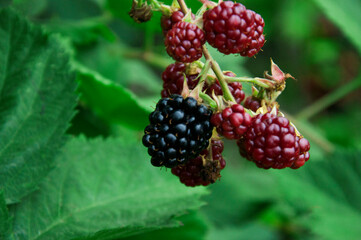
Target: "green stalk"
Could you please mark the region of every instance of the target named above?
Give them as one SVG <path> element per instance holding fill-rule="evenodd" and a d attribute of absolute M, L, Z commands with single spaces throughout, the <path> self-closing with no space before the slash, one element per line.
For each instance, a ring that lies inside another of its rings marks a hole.
<path fill-rule="evenodd" d="M 203 55 L 205 56 L 206 60 L 209 60 L 211 64 L 212 69 L 217 77 L 220 83 L 223 93 L 223 95 L 226 100 L 236 102 L 228 87 L 228 85 L 225 79 L 222 71 L 220 68 L 219 64 L 213 59 L 205 45 L 203 45 Z M 188 10 L 188 9 L 184 1 L 185 0 L 177 0 L 184 14 L 187 14 Z"/>
<path fill-rule="evenodd" d="M 296 117 L 301 120 L 305 120 L 309 119 L 319 113 L 333 104 L 337 102 L 345 96 L 355 90 L 361 87 L 361 75 L 357 77 L 357 78 L 323 97 L 311 105 L 302 110 Z"/>
<path fill-rule="evenodd" d="M 270 80 L 262 78 L 258 78 L 242 77 L 233 77 L 225 76 L 225 78 L 228 83 L 235 82 L 248 83 L 256 85 L 263 88 L 269 88 L 273 86 L 274 84 L 274 82 Z"/>

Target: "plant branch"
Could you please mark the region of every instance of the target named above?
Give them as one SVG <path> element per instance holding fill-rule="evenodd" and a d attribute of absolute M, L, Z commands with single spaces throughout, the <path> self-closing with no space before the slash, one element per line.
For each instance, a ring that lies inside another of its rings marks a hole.
<path fill-rule="evenodd" d="M 341 99 L 348 94 L 357 89 L 361 87 L 361 75 L 357 77 L 357 78 L 323 97 L 311 105 L 302 110 L 296 117 L 299 119 L 305 120 L 309 119 L 327 108 Z"/>
<path fill-rule="evenodd" d="M 224 75 L 218 63 L 213 59 L 205 45 L 203 45 L 203 53 L 207 61 L 208 59 L 211 63 L 211 66 L 213 71 L 217 77 L 222 89 L 223 95 L 226 100 L 236 102 L 233 96 L 230 91 Z"/>

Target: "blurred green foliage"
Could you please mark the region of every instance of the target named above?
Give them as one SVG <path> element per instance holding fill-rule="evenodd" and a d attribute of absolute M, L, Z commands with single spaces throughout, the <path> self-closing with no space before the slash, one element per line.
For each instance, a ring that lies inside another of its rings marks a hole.
<path fill-rule="evenodd" d="M 261 76 L 269 67 L 270 57 L 286 72 L 291 73 L 297 80 L 289 80 L 287 88 L 279 99 L 281 108 L 293 118 L 300 131 L 311 141 L 311 160 L 300 170 L 262 170 L 239 156 L 235 142 L 227 142 L 225 148 L 226 167 L 220 181 L 209 187 L 210 195 L 202 186 L 191 190 L 182 185 L 168 172 L 151 168 L 144 149 L 140 142 L 142 131 L 148 120 L 147 116 L 159 98 L 162 82 L 159 75 L 172 61 L 165 52 L 160 26 L 160 13 L 155 13 L 151 21 L 137 25 L 128 15 L 132 0 L 15 0 L 0 2 L 0 7 L 9 6 L 28 19 L 33 25 L 24 20 L 5 19 L 4 15 L 19 19 L 12 10 L 0 10 L 0 61 L 5 64 L 7 54 L 18 56 L 28 48 L 38 46 L 38 59 L 26 58 L 20 63 L 17 57 L 11 58 L 13 76 L 1 67 L 0 87 L 24 81 L 15 96 L 33 96 L 35 100 L 51 104 L 51 99 L 36 99 L 32 86 L 45 79 L 64 59 L 68 59 L 78 83 L 77 93 L 73 92 L 75 77 L 68 68 L 61 68 L 65 72 L 56 74 L 53 86 L 41 85 L 40 90 L 48 91 L 49 96 L 63 96 L 62 104 L 52 105 L 57 112 L 63 106 L 67 115 L 54 119 L 49 116 L 46 121 L 23 118 L 29 122 L 29 132 L 21 138 L 24 144 L 29 142 L 30 136 L 39 136 L 35 128 L 47 135 L 49 120 L 53 125 L 68 126 L 72 107 L 79 96 L 77 112 L 68 131 L 69 140 L 59 153 L 64 136 L 61 132 L 54 134 L 54 147 L 50 151 L 35 140 L 29 149 L 38 150 L 38 161 L 46 160 L 48 165 L 37 164 L 22 172 L 23 185 L 0 188 L 0 239 L 207 239 L 240 239 L 271 240 L 295 239 L 358 240 L 361 235 L 361 175 L 360 84 L 355 84 L 341 95 L 333 96 L 334 91 L 360 79 L 361 31 L 361 2 L 357 0 L 322 0 L 238 1 L 262 15 L 266 23 L 265 31 L 267 42 L 256 58 L 246 59 L 239 56 L 225 56 L 211 49 L 213 56 L 224 70 L 230 70 L 241 76 Z M 23 161 L 5 163 L 4 158 L 0 158 L 0 179 L 9 179 L 1 171 L 7 173 L 8 167 L 26 162 L 37 163 L 20 149 L 17 156 Z M 0 120 L 6 116 L 16 124 L 9 109 L 23 106 L 17 102 L 6 102 L 2 94 L 0 113 Z M 14 72 L 36 73 L 39 62 L 50 66 L 40 78 L 33 80 L 26 73 L 23 78 Z M 35 35 L 40 39 L 34 45 L 15 42 L 20 38 L 31 40 Z M 195 12 L 201 5 L 197 0 L 185 0 L 189 7 Z M 326 95 L 329 100 L 314 112 L 316 102 Z M 8 143 L 3 140 L 13 136 L 3 130 L 0 150 Z M 65 56 L 52 55 L 51 62 L 47 54 L 66 52 Z M 250 85 L 244 85 L 245 92 L 250 95 Z M 29 32 L 17 31 L 29 27 Z M 13 157 L 16 149 L 8 152 Z M 9 41 L 15 45 L 8 49 Z M 304 116 L 309 111 L 316 114 Z M 21 26 L 14 30 L 20 21 Z"/>

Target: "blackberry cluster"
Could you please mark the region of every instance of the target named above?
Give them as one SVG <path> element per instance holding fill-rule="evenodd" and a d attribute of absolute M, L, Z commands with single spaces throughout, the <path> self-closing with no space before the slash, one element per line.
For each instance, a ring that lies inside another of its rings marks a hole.
<path fill-rule="evenodd" d="M 244 56 L 251 57 L 258 53 L 263 46 L 265 41 L 264 34 L 263 36 L 264 20 L 260 15 L 250 10 L 247 10 L 244 5 L 230 1 L 224 1 L 212 9 L 205 12 L 203 16 L 204 26 L 204 30 L 206 34 L 206 39 L 210 45 L 216 48 L 221 52 L 225 54 L 234 54 L 238 53 Z"/>
<path fill-rule="evenodd" d="M 295 130 L 286 118 L 276 116 L 270 113 L 260 114 L 254 117 L 251 125 L 248 129 L 244 137 L 237 142 L 240 150 L 241 155 L 245 156 L 249 160 L 255 162 L 258 167 L 267 169 L 271 168 L 280 169 L 288 167 L 292 167 L 296 168 L 301 165 L 301 163 L 297 164 L 297 160 L 301 157 L 305 156 L 305 158 L 309 157 L 308 153 L 309 147 L 308 141 L 302 138 L 302 152 L 300 152 L 300 141 L 296 135 Z"/>
<path fill-rule="evenodd" d="M 228 139 L 238 139 L 242 137 L 246 132 L 248 128 L 251 124 L 252 120 L 251 116 L 247 113 L 246 113 L 242 105 L 235 104 L 230 107 L 226 108 L 221 112 L 216 113 L 212 115 L 211 122 L 216 128 L 218 133 Z"/>
<path fill-rule="evenodd" d="M 202 47 L 205 42 L 205 35 L 202 29 L 201 29 L 196 25 L 192 23 L 182 21 L 175 24 L 168 32 L 165 39 L 165 44 L 167 52 L 174 60 L 181 62 L 188 63 L 193 62 L 197 60 L 202 57 Z"/>
<path fill-rule="evenodd" d="M 156 108 L 149 116 L 150 123 L 145 129 L 143 139 L 143 144 L 148 148 L 148 152 L 151 157 L 151 164 L 158 167 L 163 166 L 171 168 L 181 164 L 185 164 L 187 161 L 196 157 L 208 146 L 212 133 L 213 127 L 210 122 L 212 111 L 203 105 L 198 105 L 197 101 L 191 97 L 184 98 L 179 95 L 173 95 L 168 98 L 163 98 L 157 103 Z"/>
<path fill-rule="evenodd" d="M 180 165 L 176 167 L 172 168 L 172 173 L 179 177 L 180 181 L 187 186 L 191 186 L 192 187 L 201 185 L 206 186 L 214 182 L 220 178 L 220 171 L 225 168 L 226 162 L 222 156 L 223 148 L 224 150 L 223 142 L 219 140 L 211 140 L 211 146 L 207 149 L 203 150 L 201 154 L 197 157 L 188 161 L 185 165 Z"/>

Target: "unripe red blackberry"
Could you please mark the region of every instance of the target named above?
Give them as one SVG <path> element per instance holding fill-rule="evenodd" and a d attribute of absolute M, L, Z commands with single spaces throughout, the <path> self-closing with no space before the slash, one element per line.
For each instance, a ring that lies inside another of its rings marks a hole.
<path fill-rule="evenodd" d="M 185 165 L 180 165 L 176 167 L 172 168 L 172 173 L 179 177 L 180 181 L 187 186 L 191 186 L 192 187 L 201 185 L 206 186 L 214 182 L 220 178 L 220 171 L 225 168 L 226 163 L 222 156 L 224 146 L 222 141 L 216 140 L 211 140 L 211 151 L 206 149 L 197 157 L 188 161 Z"/>
<path fill-rule="evenodd" d="M 238 82 L 234 82 L 228 84 L 230 91 L 233 96 L 238 104 L 240 104 L 243 100 L 245 98 L 245 94 L 242 89 L 242 84 Z M 210 96 L 212 96 L 212 92 L 214 91 L 215 95 L 223 95 L 222 89 L 218 79 L 210 86 L 205 85 L 206 90 L 206 94 L 207 94 Z M 236 76 L 234 73 L 230 72 L 226 72 L 225 75 L 230 77 L 234 77 Z"/>
<path fill-rule="evenodd" d="M 255 112 L 261 107 L 261 103 L 260 99 L 257 98 L 253 96 L 248 96 L 250 97 L 247 97 L 244 103 L 244 107 L 253 111 L 254 112 Z"/>
<path fill-rule="evenodd" d="M 212 136 L 213 127 L 210 122 L 212 111 L 203 105 L 198 105 L 197 101 L 191 97 L 184 98 L 179 95 L 173 95 L 168 98 L 163 98 L 158 102 L 155 110 L 149 116 L 150 124 L 144 129 L 143 143 L 148 149 L 148 153 L 151 157 L 151 163 L 155 166 L 164 166 L 170 168 L 186 163 L 187 161 L 196 157 L 205 149 L 208 147 L 210 137 Z"/>
<path fill-rule="evenodd" d="M 184 76 L 186 69 L 185 63 L 181 63 L 177 62 L 176 63 L 169 65 L 163 73 L 162 72 L 163 88 L 161 95 L 163 98 L 168 97 L 173 94 L 181 94 L 183 89 L 184 80 Z M 188 87 L 191 89 L 195 88 L 198 82 L 197 78 L 198 74 L 193 74 L 195 75 L 186 75 Z"/>
<path fill-rule="evenodd" d="M 202 47 L 205 42 L 205 35 L 202 29 L 198 28 L 196 24 L 181 21 L 175 24 L 168 32 L 165 39 L 165 44 L 167 52 L 171 57 L 177 61 L 187 63 L 193 62 L 197 60 L 202 57 Z"/>
<path fill-rule="evenodd" d="M 165 37 L 167 33 L 176 23 L 181 22 L 185 15 L 181 10 L 178 10 L 173 12 L 172 13 L 170 16 L 164 15 L 162 15 L 161 20 L 161 27 L 163 31 L 163 34 Z M 195 17 L 193 13 L 192 15 L 192 19 L 195 19 Z"/>
<path fill-rule="evenodd" d="M 184 17 L 185 16 L 183 12 L 180 10 L 176 11 L 174 11 L 170 16 L 162 15 L 161 20 L 161 27 L 163 31 L 164 37 L 170 29 L 177 23 L 181 21 Z"/>
<path fill-rule="evenodd" d="M 241 155 L 246 156 L 248 160 L 255 162 L 258 167 L 267 169 L 271 168 L 280 169 L 287 167 L 291 167 L 298 158 L 300 154 L 299 146 L 295 130 L 287 119 L 283 117 L 278 117 L 270 113 L 260 114 L 254 117 L 251 125 L 242 139 L 238 140 L 238 147 L 239 145 Z"/>
<path fill-rule="evenodd" d="M 300 153 L 297 160 L 294 161 L 291 167 L 293 169 L 297 169 L 305 164 L 305 162 L 309 160 L 310 156 L 309 152 L 308 152 L 310 148 L 310 144 L 308 140 L 304 138 L 301 138 L 297 137 L 297 141 L 299 146 L 299 149 Z"/>
<path fill-rule="evenodd" d="M 225 54 L 238 53 L 244 56 L 251 57 L 258 53 L 264 44 L 265 40 L 263 33 L 264 21 L 260 15 L 250 10 L 247 10 L 242 4 L 229 1 L 224 1 L 212 9 L 205 12 L 203 16 L 204 26 L 204 30 L 206 34 L 206 39 L 210 45 L 216 48 L 221 52 Z"/>
<path fill-rule="evenodd" d="M 217 132 L 221 135 L 228 139 L 240 139 L 246 132 L 252 121 L 252 117 L 247 113 L 246 113 L 242 105 L 235 104 L 230 107 L 226 108 L 221 112 L 216 113 L 212 115 L 211 122 L 216 128 Z"/>

